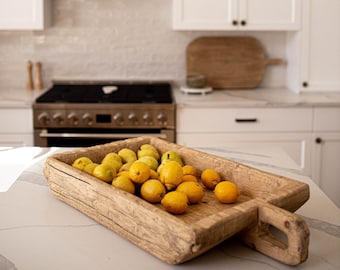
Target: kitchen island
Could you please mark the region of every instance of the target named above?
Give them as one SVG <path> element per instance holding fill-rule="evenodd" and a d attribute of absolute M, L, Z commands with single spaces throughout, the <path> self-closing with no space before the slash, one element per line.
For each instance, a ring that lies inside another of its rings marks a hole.
<path fill-rule="evenodd" d="M 190 261 L 180 265 L 171 265 L 164 263 L 120 236 L 99 224 L 68 205 L 56 199 L 49 190 L 42 172 L 46 156 L 59 151 L 64 151 L 68 149 L 54 148 L 39 148 L 39 153 L 36 157 L 17 179 L 7 192 L 0 193 L 0 269 L 137 269 L 262 269 L 340 269 L 340 211 L 317 186 L 311 179 L 299 173 L 299 168 L 283 150 L 278 148 L 269 148 L 258 150 L 237 151 L 224 148 L 212 148 L 200 150 L 240 162 L 256 168 L 292 178 L 310 184 L 310 198 L 296 213 L 304 218 L 310 229 L 310 235 L 309 256 L 306 262 L 296 267 L 284 265 L 245 246 L 236 237 L 231 238 L 204 254 Z"/>

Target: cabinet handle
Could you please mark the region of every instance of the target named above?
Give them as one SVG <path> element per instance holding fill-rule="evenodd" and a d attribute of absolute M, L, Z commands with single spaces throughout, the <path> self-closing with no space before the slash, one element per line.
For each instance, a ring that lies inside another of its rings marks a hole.
<path fill-rule="evenodd" d="M 322 143 L 322 139 L 319 137 L 318 136 L 315 140 L 315 141 L 317 144 L 321 144 Z"/>
<path fill-rule="evenodd" d="M 245 20 L 242 20 L 241 23 L 242 26 L 245 26 L 247 24 Z"/>
<path fill-rule="evenodd" d="M 234 26 L 238 25 L 238 21 L 237 20 L 233 20 L 232 23 Z"/>
<path fill-rule="evenodd" d="M 236 118 L 235 121 L 236 122 L 238 123 L 251 122 L 253 123 L 258 121 L 257 118 Z"/>
<path fill-rule="evenodd" d="M 304 87 L 308 87 L 308 82 L 303 82 L 302 85 Z"/>

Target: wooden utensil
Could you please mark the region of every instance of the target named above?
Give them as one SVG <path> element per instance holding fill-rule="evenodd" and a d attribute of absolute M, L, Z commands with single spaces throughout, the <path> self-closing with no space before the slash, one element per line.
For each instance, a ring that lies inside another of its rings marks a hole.
<path fill-rule="evenodd" d="M 36 62 L 35 65 L 35 89 L 40 90 L 43 88 L 42 81 L 42 77 L 41 72 L 42 66 L 41 62 Z"/>
<path fill-rule="evenodd" d="M 201 37 L 191 42 L 188 46 L 186 52 L 186 70 L 187 76 L 198 75 L 202 75 L 206 77 L 207 85 L 217 89 L 229 89 L 254 88 L 258 86 L 262 80 L 267 66 L 270 65 L 278 65 L 284 62 L 280 59 L 267 59 L 260 43 L 257 39 L 250 37 Z"/>
<path fill-rule="evenodd" d="M 29 60 L 26 65 L 27 72 L 26 85 L 26 89 L 28 90 L 32 90 L 34 89 L 33 80 L 32 72 L 33 66 L 32 62 Z"/>

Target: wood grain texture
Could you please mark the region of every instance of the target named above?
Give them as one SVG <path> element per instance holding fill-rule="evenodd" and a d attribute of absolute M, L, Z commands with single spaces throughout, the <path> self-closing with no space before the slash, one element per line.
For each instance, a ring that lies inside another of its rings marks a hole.
<path fill-rule="evenodd" d="M 202 37 L 196 39 L 189 44 L 186 51 L 186 70 L 187 76 L 200 75 L 204 75 L 207 81 L 207 85 L 217 89 L 247 89 L 257 87 L 262 81 L 267 65 L 276 65 L 284 63 L 281 59 L 266 59 L 261 43 L 257 39 L 250 37 Z"/>
<path fill-rule="evenodd" d="M 178 264 L 191 259 L 203 253 L 219 243 L 232 236 L 239 233 L 241 239 L 251 247 L 273 258 L 288 264 L 298 264 L 307 259 L 309 233 L 306 224 L 294 214 L 290 212 L 296 210 L 309 199 L 309 185 L 291 179 L 261 171 L 239 163 L 208 154 L 159 139 L 150 137 L 140 137 L 87 148 L 56 154 L 47 158 L 44 168 L 44 173 L 52 193 L 58 198 L 72 206 L 165 262 L 172 264 Z M 121 148 L 128 147 L 136 151 L 143 143 L 149 143 L 155 146 L 159 152 L 163 153 L 170 149 L 178 152 L 182 157 L 184 162 L 195 166 L 199 173 L 207 167 L 214 167 L 221 175 L 222 179 L 233 181 L 240 187 L 241 195 L 235 204 L 220 204 L 211 191 L 206 191 L 202 202 L 190 206 L 185 214 L 176 216 L 166 212 L 160 204 L 151 204 L 136 196 L 116 188 L 70 166 L 75 159 L 82 156 L 87 156 L 95 162 L 100 162 L 105 155 L 110 152 L 118 152 Z M 274 238 L 264 241 L 262 236 L 259 232 L 259 225 L 265 223 L 277 227 L 294 240 L 285 244 Z M 290 230 L 281 227 L 281 223 L 290 225 Z M 267 212 L 272 218 L 266 218 Z"/>

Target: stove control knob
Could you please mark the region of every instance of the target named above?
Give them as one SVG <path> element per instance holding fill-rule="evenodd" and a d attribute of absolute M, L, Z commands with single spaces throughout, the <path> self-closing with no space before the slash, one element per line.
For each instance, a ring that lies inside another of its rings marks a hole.
<path fill-rule="evenodd" d="M 45 112 L 44 112 L 38 115 L 38 121 L 43 125 L 49 125 L 50 121 L 50 119 L 49 115 Z"/>
<path fill-rule="evenodd" d="M 119 113 L 117 113 L 113 116 L 113 120 L 115 121 L 117 125 L 123 125 L 124 121 L 123 115 L 122 114 L 118 112 Z"/>
<path fill-rule="evenodd" d="M 64 119 L 61 113 L 55 113 L 53 116 L 53 121 L 55 121 L 58 125 L 62 125 L 64 123 Z"/>
<path fill-rule="evenodd" d="M 151 125 L 152 123 L 152 115 L 149 113 L 145 113 L 143 116 L 143 120 L 146 125 Z"/>
<path fill-rule="evenodd" d="M 138 118 L 136 114 L 132 112 L 133 113 L 131 113 L 128 115 L 128 119 L 132 124 L 136 124 L 138 122 Z"/>
<path fill-rule="evenodd" d="M 79 120 L 75 113 L 70 113 L 69 115 L 68 113 L 67 119 L 70 120 L 73 125 L 76 126 L 79 124 Z"/>
<path fill-rule="evenodd" d="M 91 126 L 93 125 L 93 120 L 92 116 L 88 113 L 85 113 L 82 117 L 82 118 L 86 125 Z"/>
<path fill-rule="evenodd" d="M 162 112 L 157 115 L 157 120 L 158 120 L 160 124 L 165 125 L 166 125 L 168 120 L 166 114 Z"/>

